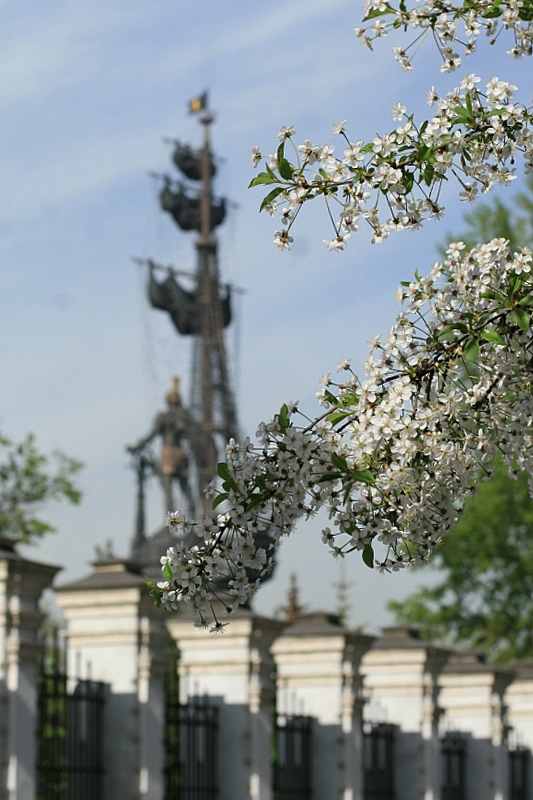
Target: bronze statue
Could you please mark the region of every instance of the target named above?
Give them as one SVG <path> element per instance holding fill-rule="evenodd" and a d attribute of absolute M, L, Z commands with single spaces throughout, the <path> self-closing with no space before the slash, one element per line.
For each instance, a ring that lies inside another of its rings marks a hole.
<path fill-rule="evenodd" d="M 178 380 L 175 379 L 173 387 L 166 395 L 168 410 L 158 413 L 150 432 L 135 445 L 127 448 L 129 452 L 136 454 L 141 452 L 155 437 L 160 436 L 163 441 L 163 449 L 158 463 L 154 464 L 154 470 L 159 477 L 164 490 L 166 507 L 164 512 L 176 510 L 173 496 L 173 482 L 177 480 L 187 503 L 187 510 L 190 517 L 194 519 L 196 512 L 195 504 L 189 483 L 189 459 L 182 446 L 182 441 L 187 438 L 190 442 L 195 438 L 197 425 L 190 413 L 183 407 L 178 388 Z"/>

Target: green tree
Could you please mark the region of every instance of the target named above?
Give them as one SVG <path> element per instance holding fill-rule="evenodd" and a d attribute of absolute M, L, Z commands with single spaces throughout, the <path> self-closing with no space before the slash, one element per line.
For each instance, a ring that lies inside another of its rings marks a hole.
<path fill-rule="evenodd" d="M 443 580 L 433 587 L 423 587 L 403 601 L 393 601 L 388 604 L 399 621 L 419 626 L 424 637 L 444 643 L 484 650 L 497 663 L 533 656 L 533 502 L 529 494 L 527 475 L 521 473 L 514 479 L 502 463 L 497 461 L 491 480 L 479 482 L 477 493 L 470 498 L 464 517 L 448 535 L 431 561 L 432 567 L 443 574 Z"/>
<path fill-rule="evenodd" d="M 51 500 L 65 500 L 76 505 L 81 501 L 81 493 L 73 481 L 73 477 L 82 467 L 81 463 L 70 458 L 60 451 L 55 451 L 49 455 L 42 454 L 37 448 L 32 434 L 28 434 L 22 442 L 17 444 L 0 434 L 0 535 L 25 543 L 33 543 L 44 535 L 55 530 L 51 524 L 41 519 L 38 515 L 42 506 Z"/>

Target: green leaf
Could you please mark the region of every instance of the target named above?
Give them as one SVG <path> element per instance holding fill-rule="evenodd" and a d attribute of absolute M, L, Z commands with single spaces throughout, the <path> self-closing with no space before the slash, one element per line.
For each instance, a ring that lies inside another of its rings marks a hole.
<path fill-rule="evenodd" d="M 456 105 L 454 111 L 458 118 L 462 121 L 468 121 L 471 116 L 471 114 L 467 108 L 461 105 Z"/>
<path fill-rule="evenodd" d="M 342 395 L 341 400 L 344 406 L 352 406 L 359 402 L 360 396 L 357 392 L 347 392 Z"/>
<path fill-rule="evenodd" d="M 348 467 L 346 459 L 336 453 L 332 453 L 331 457 L 331 461 L 334 467 L 335 467 L 339 470 L 344 473 L 348 471 Z"/>
<path fill-rule="evenodd" d="M 353 412 L 346 410 L 345 411 L 339 410 L 341 411 L 336 411 L 327 416 L 327 420 L 330 424 L 334 426 L 339 422 L 345 419 Z"/>
<path fill-rule="evenodd" d="M 254 478 L 255 485 L 259 488 L 263 490 L 266 488 L 266 476 L 264 475 L 259 475 Z"/>
<path fill-rule="evenodd" d="M 489 329 L 484 329 L 481 333 L 482 338 L 491 343 L 501 345 L 505 345 L 505 340 L 503 336 L 496 331 Z"/>
<path fill-rule="evenodd" d="M 338 408 L 340 408 L 342 405 L 340 400 L 328 390 L 326 389 L 324 392 L 324 398 L 332 405 Z"/>
<path fill-rule="evenodd" d="M 265 184 L 269 184 L 277 182 L 277 178 L 272 174 L 272 175 L 266 172 L 261 172 L 253 178 L 248 187 L 249 188 L 259 185 Z"/>
<path fill-rule="evenodd" d="M 355 481 L 371 484 L 375 483 L 375 478 L 373 474 L 370 470 L 354 470 L 353 477 Z"/>
<path fill-rule="evenodd" d="M 290 426 L 290 422 L 288 412 L 288 408 L 286 404 L 283 404 L 278 415 L 278 422 L 282 433 L 285 433 L 289 426 Z"/>
<path fill-rule="evenodd" d="M 227 463 L 223 462 L 219 462 L 217 466 L 217 472 L 220 477 L 225 480 L 231 479 Z"/>
<path fill-rule="evenodd" d="M 490 19 L 491 18 L 496 18 L 502 15 L 502 10 L 498 6 L 498 4 L 494 4 L 492 7 L 484 11 L 481 15 L 482 17 Z"/>
<path fill-rule="evenodd" d="M 258 506 L 264 501 L 264 497 L 261 495 L 254 495 L 252 499 L 247 503 L 246 507 L 246 511 L 249 511 Z"/>
<path fill-rule="evenodd" d="M 285 142 L 282 142 L 277 149 L 276 160 L 278 170 L 282 178 L 286 180 L 291 180 L 293 173 L 293 168 L 284 156 L 284 152 Z"/>
<path fill-rule="evenodd" d="M 468 327 L 463 323 L 456 322 L 452 325 L 447 327 L 441 331 L 435 334 L 435 338 L 439 339 L 451 333 L 455 333 L 457 330 L 460 332 L 465 334 L 468 333 Z"/>
<path fill-rule="evenodd" d="M 328 473 L 323 473 L 317 482 L 320 483 L 326 482 L 339 479 L 343 477 L 343 473 L 339 472 L 326 472 Z"/>
<path fill-rule="evenodd" d="M 409 171 L 405 171 L 403 177 L 403 186 L 408 194 L 412 189 L 414 184 L 414 173 Z"/>
<path fill-rule="evenodd" d="M 162 570 L 163 577 L 168 581 L 171 581 L 173 576 L 172 568 L 168 562 L 166 562 Z"/>
<path fill-rule="evenodd" d="M 374 554 L 372 546 L 370 544 L 366 544 L 363 549 L 362 556 L 364 562 L 369 568 L 373 569 L 374 565 Z"/>
<path fill-rule="evenodd" d="M 427 164 L 424 170 L 422 175 L 423 179 L 427 186 L 431 186 L 433 179 L 435 171 L 433 164 Z"/>
<path fill-rule="evenodd" d="M 432 152 L 432 147 L 422 143 L 419 147 L 417 153 L 417 157 L 420 163 L 425 161 Z"/>
<path fill-rule="evenodd" d="M 472 338 L 465 344 L 463 352 L 465 358 L 472 363 L 473 363 L 477 360 L 479 352 L 479 342 L 477 338 Z"/>
<path fill-rule="evenodd" d="M 530 326 L 530 316 L 528 312 L 522 307 L 517 307 L 512 313 L 513 318 L 516 323 L 523 331 L 527 331 Z"/>
<path fill-rule="evenodd" d="M 510 291 L 508 297 L 512 297 L 520 287 L 523 281 L 522 276 L 515 273 L 510 276 L 509 283 Z"/>
<path fill-rule="evenodd" d="M 212 508 L 213 510 L 216 508 L 223 502 L 228 498 L 228 493 L 219 493 L 214 499 L 212 504 Z"/>
<path fill-rule="evenodd" d="M 367 13 L 363 19 L 363 22 L 369 20 L 382 16 L 390 14 L 390 9 L 388 6 L 386 10 L 381 10 L 374 8 Z"/>
<path fill-rule="evenodd" d="M 286 180 L 290 180 L 293 176 L 294 169 L 287 159 L 282 159 L 279 163 L 278 167 L 281 177 Z"/>
<path fill-rule="evenodd" d="M 284 187 L 278 186 L 265 196 L 260 206 L 260 211 L 263 211 L 269 203 L 285 190 Z"/>

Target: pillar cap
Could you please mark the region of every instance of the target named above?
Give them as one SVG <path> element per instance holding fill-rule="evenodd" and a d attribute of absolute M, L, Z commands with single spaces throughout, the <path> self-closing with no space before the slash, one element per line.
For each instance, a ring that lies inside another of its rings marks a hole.
<path fill-rule="evenodd" d="M 79 580 L 56 587 L 56 592 L 98 590 L 102 589 L 125 588 L 146 587 L 146 582 L 142 572 L 142 568 L 138 563 L 127 559 L 113 558 L 99 560 L 92 562 L 94 570 L 91 574 Z"/>

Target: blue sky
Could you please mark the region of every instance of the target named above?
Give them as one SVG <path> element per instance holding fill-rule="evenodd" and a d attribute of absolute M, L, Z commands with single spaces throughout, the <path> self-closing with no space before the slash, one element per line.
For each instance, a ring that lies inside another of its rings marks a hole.
<path fill-rule="evenodd" d="M 347 118 L 352 140 L 392 129 L 391 106 L 400 100 L 423 114 L 427 89 L 454 86 L 459 77 L 439 76 L 436 53 L 429 48 L 418 55 L 415 73 L 404 74 L 392 59 L 389 39 L 379 43 L 374 54 L 362 49 L 352 30 L 360 21 L 359 5 L 347 0 L 273 0 L 267 3 L 169 0 L 93 0 L 89 5 L 69 0 L 2 0 L 0 35 L 0 367 L 2 378 L 0 429 L 14 440 L 33 430 L 42 450 L 59 448 L 86 463 L 80 479 L 85 499 L 78 509 L 51 507 L 46 515 L 59 529 L 29 554 L 67 567 L 60 580 L 71 580 L 86 573 L 96 545 L 112 538 L 117 554 L 127 554 L 134 518 L 134 480 L 124 448 L 147 431 L 174 374 L 188 384 L 189 342 L 178 338 L 165 316 L 147 307 L 142 269 L 131 261 L 132 256 L 148 257 L 186 269 L 194 267 L 193 236 L 182 233 L 157 208 L 157 187 L 147 172 L 168 170 L 170 154 L 165 135 L 199 144 L 201 132 L 196 120 L 187 114 L 187 100 L 207 87 L 217 119 L 213 131 L 214 148 L 225 160 L 217 175 L 216 190 L 237 205 L 219 233 L 221 276 L 247 290 L 238 303 L 237 328 L 228 332 L 228 346 L 237 365 L 235 380 L 241 428 L 252 436 L 260 420 L 270 418 L 285 400 L 298 399 L 312 414 L 318 378 L 346 356 L 361 366 L 369 337 L 389 327 L 397 310 L 393 294 L 398 281 L 428 268 L 435 258 L 435 245 L 449 229 L 459 229 L 462 207 L 452 201 L 448 221 L 371 246 L 366 230 L 354 236 L 345 254 L 329 254 L 321 240 L 332 235 L 322 207 L 304 209 L 291 253 L 279 253 L 272 244 L 275 221 L 257 213 L 262 191 L 246 189 L 253 174 L 248 155 L 252 144 L 272 152 L 277 129 L 294 123 L 300 137 L 328 143 L 332 123 Z M 268 612 L 281 602 L 291 571 L 297 571 L 303 600 L 309 607 L 333 607 L 339 568 L 320 542 L 320 523 L 308 523 L 280 551 L 277 575 L 258 597 L 257 608 Z M 387 621 L 385 599 L 403 595 L 421 581 L 419 575 L 377 576 L 354 558 L 347 564 L 353 624 L 379 625 Z M 154 484 L 149 495 L 150 529 L 159 527 L 163 511 L 160 493 Z M 488 80 L 493 53 L 487 51 L 460 72 L 479 71 Z M 500 77 L 513 76 L 518 66 L 503 62 Z"/>

